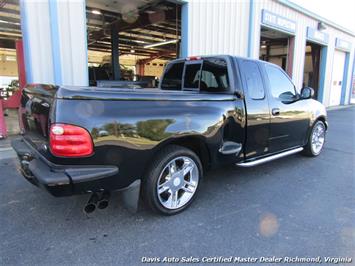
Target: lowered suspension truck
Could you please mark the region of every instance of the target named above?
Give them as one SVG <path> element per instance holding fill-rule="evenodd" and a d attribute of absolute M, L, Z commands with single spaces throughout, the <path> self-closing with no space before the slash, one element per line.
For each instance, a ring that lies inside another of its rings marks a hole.
<path fill-rule="evenodd" d="M 23 126 L 23 136 L 13 141 L 12 145 L 18 155 L 21 173 L 31 183 L 46 190 L 54 196 L 66 196 L 88 193 L 90 197 L 84 209 L 87 213 L 108 206 L 111 191 L 121 191 L 124 204 L 132 209 L 136 209 L 141 198 L 153 210 L 162 214 L 171 215 L 183 211 L 191 204 L 198 194 L 204 174 L 209 169 L 233 163 L 240 167 L 250 167 L 299 152 L 309 156 L 319 156 L 323 147 L 328 126 L 325 107 L 313 98 L 313 88 L 306 87 L 298 91 L 286 73 L 278 66 L 265 62 L 230 56 L 186 57 L 172 61 L 166 66 L 158 89 L 144 89 L 54 86 L 50 85 L 29 85 L 24 89 L 21 101 L 20 115 Z"/>

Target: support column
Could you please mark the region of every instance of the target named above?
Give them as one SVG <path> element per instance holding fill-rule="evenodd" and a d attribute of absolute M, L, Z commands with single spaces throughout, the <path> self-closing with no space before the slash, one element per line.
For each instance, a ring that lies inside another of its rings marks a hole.
<path fill-rule="evenodd" d="M 288 48 L 287 65 L 286 67 L 287 73 L 292 79 L 293 73 L 293 65 L 295 41 L 295 37 L 289 37 L 288 40 Z"/>
<path fill-rule="evenodd" d="M 0 139 L 6 138 L 7 136 L 7 129 L 5 121 L 3 105 L 3 101 L 4 100 L 0 99 Z"/>
<path fill-rule="evenodd" d="M 254 0 L 250 0 L 249 11 L 249 23 L 248 42 L 248 46 L 247 55 L 249 58 L 253 58 L 254 45 L 254 41 L 255 23 L 255 5 Z"/>
<path fill-rule="evenodd" d="M 320 55 L 319 78 L 320 77 L 318 94 L 316 99 L 322 103 L 324 103 L 325 98 L 324 94 L 325 90 L 325 81 L 326 69 L 326 65 L 328 52 L 328 48 L 329 47 L 325 46 L 321 48 Z M 327 105 L 328 107 L 328 104 Z"/>
<path fill-rule="evenodd" d="M 73 85 L 88 86 L 88 67 L 87 44 L 86 21 L 86 9 L 85 0 L 64 0 L 58 1 L 44 0 L 40 1 L 32 0 L 20 0 L 21 24 L 23 38 L 26 70 L 26 78 L 28 83 L 47 83 L 61 85 Z"/>
<path fill-rule="evenodd" d="M 120 74 L 119 55 L 119 40 L 117 27 L 114 23 L 111 27 L 111 58 L 112 66 L 113 80 L 120 80 Z"/>
<path fill-rule="evenodd" d="M 17 40 L 16 43 L 16 55 L 18 68 L 19 84 L 20 89 L 22 90 L 25 86 L 27 82 L 26 81 L 26 72 L 24 58 L 23 41 L 21 40 Z"/>
<path fill-rule="evenodd" d="M 344 105 L 348 104 L 348 101 L 346 99 L 347 85 L 348 81 L 347 83 L 349 68 L 349 62 L 350 54 L 351 53 L 347 52 L 345 54 L 345 62 L 343 76 L 341 92 L 341 100 L 340 105 Z"/>
<path fill-rule="evenodd" d="M 188 46 L 189 41 L 188 30 L 188 22 L 189 24 L 188 17 L 188 7 L 189 3 L 184 3 L 181 8 L 181 38 L 180 51 L 179 55 L 183 58 L 188 56 L 189 54 L 189 44 Z"/>

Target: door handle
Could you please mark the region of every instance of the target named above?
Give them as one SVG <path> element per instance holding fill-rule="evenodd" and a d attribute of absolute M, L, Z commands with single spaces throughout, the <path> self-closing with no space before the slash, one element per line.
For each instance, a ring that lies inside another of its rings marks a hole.
<path fill-rule="evenodd" d="M 280 115 L 280 109 L 278 108 L 273 108 L 272 111 L 272 115 L 277 116 L 275 115 Z"/>

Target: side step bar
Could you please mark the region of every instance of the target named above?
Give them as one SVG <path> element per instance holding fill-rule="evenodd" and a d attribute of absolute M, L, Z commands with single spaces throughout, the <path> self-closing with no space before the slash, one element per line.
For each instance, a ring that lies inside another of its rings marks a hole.
<path fill-rule="evenodd" d="M 260 159 L 252 161 L 247 162 L 237 163 L 236 165 L 240 167 L 250 167 L 265 163 L 273 160 L 277 159 L 294 154 L 302 151 L 303 149 L 303 147 L 298 147 L 300 148 L 297 148 L 283 152 L 273 155 Z"/>

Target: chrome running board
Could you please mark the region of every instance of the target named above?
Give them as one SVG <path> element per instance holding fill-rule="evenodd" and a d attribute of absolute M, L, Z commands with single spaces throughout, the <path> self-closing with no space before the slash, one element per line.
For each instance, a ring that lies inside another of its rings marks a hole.
<path fill-rule="evenodd" d="M 298 147 L 300 148 L 297 148 L 283 152 L 273 155 L 260 159 L 252 161 L 247 162 L 237 163 L 236 165 L 240 167 L 250 167 L 265 163 L 273 160 L 277 159 L 294 154 L 302 151 L 303 149 L 303 147 Z"/>

